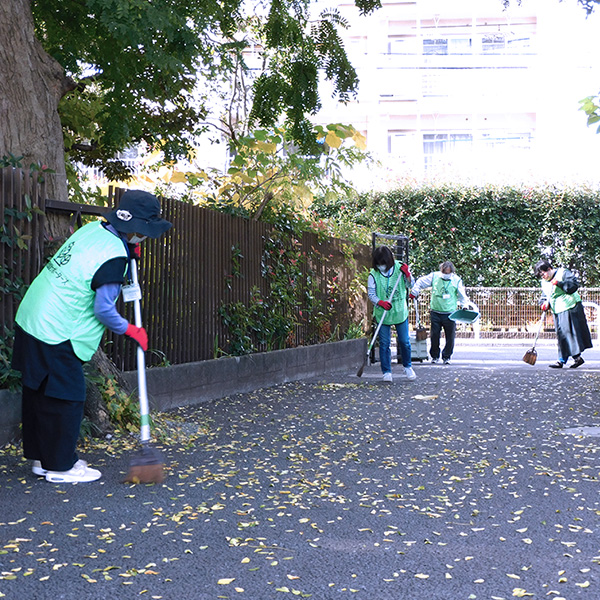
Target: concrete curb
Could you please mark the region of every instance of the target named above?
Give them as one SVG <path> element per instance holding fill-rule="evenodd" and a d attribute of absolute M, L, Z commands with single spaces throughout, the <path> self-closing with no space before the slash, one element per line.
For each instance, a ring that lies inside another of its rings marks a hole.
<path fill-rule="evenodd" d="M 366 353 L 367 338 L 362 338 L 235 357 L 229 357 L 147 370 L 147 381 L 149 398 L 152 409 L 162 410 L 204 402 L 239 393 L 244 393 L 286 382 L 320 376 L 329 373 L 358 369 Z M 21 394 L 0 389 L 0 447 L 20 438 L 21 408 Z M 137 372 L 124 372 L 124 377 L 133 389 L 137 388 Z"/>
<path fill-rule="evenodd" d="M 245 393 L 291 381 L 320 376 L 328 373 L 358 369 L 366 353 L 367 338 L 357 339 L 234 357 L 228 357 L 167 367 L 147 369 L 147 384 L 149 399 L 152 409 L 161 410 L 200 403 L 239 393 Z M 133 371 L 124 373 L 125 378 L 132 388 L 137 388 L 137 373 Z"/>
<path fill-rule="evenodd" d="M 21 396 L 20 392 L 12 392 L 8 390 L 0 390 L 0 447 L 20 437 L 21 409 Z"/>

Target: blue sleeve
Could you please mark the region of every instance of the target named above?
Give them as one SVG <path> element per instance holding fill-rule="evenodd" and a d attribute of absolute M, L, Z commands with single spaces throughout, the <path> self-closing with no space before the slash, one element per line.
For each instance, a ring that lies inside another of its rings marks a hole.
<path fill-rule="evenodd" d="M 116 309 L 115 303 L 120 293 L 121 285 L 117 283 L 108 283 L 96 288 L 94 307 L 94 313 L 97 319 L 110 330 L 119 335 L 124 334 L 129 324 L 129 322 L 120 315 Z"/>

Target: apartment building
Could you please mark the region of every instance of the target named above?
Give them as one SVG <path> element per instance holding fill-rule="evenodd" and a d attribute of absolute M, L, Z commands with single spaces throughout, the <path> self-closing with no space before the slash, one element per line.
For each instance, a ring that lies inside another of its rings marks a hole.
<path fill-rule="evenodd" d="M 498 176 L 504 179 L 594 178 L 600 137 L 586 127 L 586 116 L 578 110 L 580 98 L 596 93 L 600 86 L 600 55 L 597 42 L 598 18 L 588 19 L 575 0 L 523 0 L 520 6 L 513 0 L 507 11 L 500 0 L 383 0 L 382 8 L 369 17 L 360 17 L 353 2 L 319 2 L 317 10 L 334 5 L 351 25 L 344 33 L 344 40 L 361 82 L 357 99 L 342 107 L 323 94 L 323 108 L 316 118 L 318 122 L 349 122 L 366 135 L 368 147 L 385 166 L 388 178 L 417 178 L 440 177 L 487 181 Z"/>

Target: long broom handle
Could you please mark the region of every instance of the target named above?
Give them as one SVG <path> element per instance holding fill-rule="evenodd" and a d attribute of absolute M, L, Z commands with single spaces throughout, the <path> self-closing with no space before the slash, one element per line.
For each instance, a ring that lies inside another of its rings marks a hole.
<path fill-rule="evenodd" d="M 373 346 L 378 334 L 387 314 L 390 311 L 384 311 L 383 317 L 378 324 L 374 335 L 369 346 L 367 351 L 367 355 L 369 354 Z M 399 282 L 403 275 L 401 272 L 393 288 L 388 300 L 391 303 Z"/>
<path fill-rule="evenodd" d="M 137 376 L 141 423 L 140 434 L 140 439 L 143 445 L 150 441 L 150 430 L 149 407 L 147 392 L 147 388 L 145 366 L 145 355 L 144 351 L 138 343 L 137 350 Z M 139 298 L 134 299 L 134 319 L 136 327 L 142 327 L 141 308 L 141 304 Z M 137 263 L 136 259 L 131 259 L 131 275 L 133 285 L 138 286 Z"/>
<path fill-rule="evenodd" d="M 533 347 L 534 349 L 537 342 L 547 315 L 547 311 L 543 311 L 543 314 L 540 320 L 540 322 L 538 326 L 536 336 L 534 340 Z"/>

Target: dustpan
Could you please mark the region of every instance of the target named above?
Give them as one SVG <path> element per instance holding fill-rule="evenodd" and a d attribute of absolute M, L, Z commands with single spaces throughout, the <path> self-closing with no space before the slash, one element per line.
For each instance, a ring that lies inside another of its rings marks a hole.
<path fill-rule="evenodd" d="M 460 309 L 455 311 L 449 315 L 449 319 L 450 319 L 456 322 L 469 324 L 475 322 L 479 318 L 480 314 L 477 310 Z"/>

